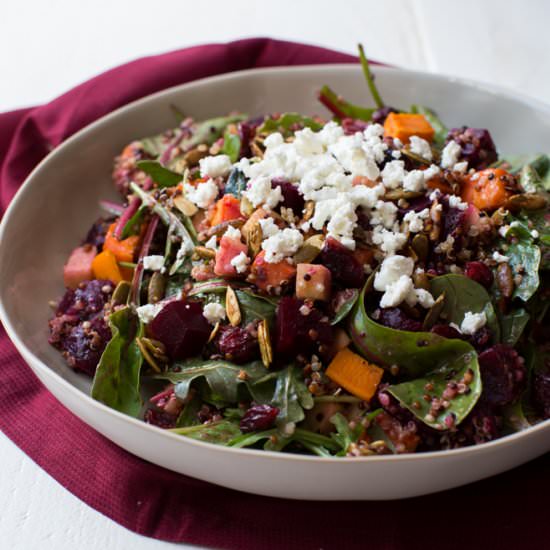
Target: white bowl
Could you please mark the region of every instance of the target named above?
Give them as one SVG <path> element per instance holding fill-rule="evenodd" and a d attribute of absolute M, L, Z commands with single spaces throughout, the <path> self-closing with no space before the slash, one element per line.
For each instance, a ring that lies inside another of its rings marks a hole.
<path fill-rule="evenodd" d="M 16 347 L 41 381 L 66 407 L 98 431 L 131 453 L 174 471 L 242 491 L 278 497 L 323 500 L 356 499 L 394 499 L 430 493 L 472 482 L 517 466 L 550 450 L 550 421 L 488 444 L 456 450 L 409 455 L 338 459 L 226 448 L 177 436 L 115 411 L 89 398 L 90 379 L 71 370 L 57 351 L 47 344 L 48 301 L 62 295 L 62 265 L 72 249 L 98 215 L 98 199 L 116 197 L 110 178 L 113 157 L 132 139 L 152 134 L 174 125 L 170 103 L 199 119 L 238 109 L 253 115 L 276 111 L 298 111 L 310 114 L 325 112 L 316 100 L 316 92 L 325 82 L 352 101 L 368 105 L 370 100 L 360 69 L 350 64 L 252 70 L 206 79 L 166 90 L 128 105 L 90 125 L 53 151 L 31 174 L 10 205 L 0 228 L 0 318 Z M 502 152 L 532 152 L 550 149 L 550 109 L 544 105 L 492 87 L 441 76 L 376 67 L 377 83 L 387 104 L 405 108 L 414 102 L 433 107 L 450 127 L 463 124 L 489 128 Z"/>

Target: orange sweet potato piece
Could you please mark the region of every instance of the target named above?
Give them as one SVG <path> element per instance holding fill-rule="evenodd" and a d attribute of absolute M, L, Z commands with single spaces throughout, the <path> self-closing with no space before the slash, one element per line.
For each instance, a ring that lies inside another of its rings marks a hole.
<path fill-rule="evenodd" d="M 109 250 L 104 250 L 95 257 L 92 262 L 92 270 L 95 279 L 104 279 L 109 280 L 116 284 L 123 280 L 125 280 L 118 265 L 115 255 Z"/>
<path fill-rule="evenodd" d="M 226 194 L 216 202 L 210 214 L 210 225 L 214 226 L 227 221 L 238 219 L 243 217 L 240 211 L 240 201 L 231 194 Z"/>
<path fill-rule="evenodd" d="M 265 251 L 262 250 L 255 258 L 251 268 L 251 274 L 250 281 L 254 283 L 257 287 L 263 290 L 268 290 L 268 287 L 277 287 L 282 285 L 283 283 L 291 281 L 296 275 L 296 266 L 289 264 L 286 260 L 276 263 L 268 263 L 265 259 Z"/>
<path fill-rule="evenodd" d="M 360 356 L 345 348 L 338 352 L 327 368 L 326 375 L 332 380 L 344 388 L 352 394 L 366 401 L 370 400 L 375 394 L 384 372 L 382 368 L 370 363 Z"/>
<path fill-rule="evenodd" d="M 465 180 L 461 195 L 463 200 L 475 206 L 480 210 L 486 210 L 490 211 L 495 210 L 504 205 L 507 200 L 513 193 L 506 188 L 511 184 L 513 176 L 505 170 L 498 168 L 490 168 L 475 173 Z"/>
<path fill-rule="evenodd" d="M 390 113 L 387 117 L 384 124 L 384 135 L 399 139 L 404 143 L 408 143 L 411 136 L 417 136 L 431 142 L 435 133 L 433 128 L 422 114 L 398 113 Z"/>
<path fill-rule="evenodd" d="M 113 223 L 109 227 L 105 237 L 105 241 L 103 246 L 104 250 L 108 250 L 111 251 L 119 262 L 133 262 L 139 248 L 141 241 L 141 235 L 133 235 L 122 240 L 116 239 L 113 234 L 116 224 L 117 223 Z"/>

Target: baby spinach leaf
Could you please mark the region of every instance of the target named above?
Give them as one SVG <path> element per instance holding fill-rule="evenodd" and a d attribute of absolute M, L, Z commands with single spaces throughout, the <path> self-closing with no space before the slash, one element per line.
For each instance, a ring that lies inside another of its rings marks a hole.
<path fill-rule="evenodd" d="M 350 335 L 357 349 L 362 355 L 380 366 L 388 368 L 395 364 L 399 366 L 401 375 L 407 378 L 419 377 L 455 359 L 463 356 L 471 350 L 471 346 L 464 341 L 456 339 L 448 339 L 431 332 L 412 332 L 393 329 L 379 324 L 370 318 L 365 309 L 365 295 L 367 288 L 366 284 L 361 294 L 350 317 Z"/>
<path fill-rule="evenodd" d="M 302 370 L 295 366 L 291 365 L 280 371 L 277 375 L 275 389 L 271 405 L 278 407 L 279 411 L 276 422 L 277 427 L 285 434 L 285 428 L 290 424 L 296 424 L 305 418 L 304 409 L 308 410 L 314 407 L 314 403 L 313 398 L 303 380 Z"/>
<path fill-rule="evenodd" d="M 473 348 L 463 341 L 465 353 L 454 357 L 443 363 L 435 370 L 420 378 L 388 387 L 387 391 L 393 395 L 396 399 L 419 419 L 427 425 L 437 430 L 445 430 L 450 427 L 444 421 L 451 415 L 453 425 L 459 425 L 473 408 L 481 395 L 482 385 L 477 355 Z M 426 401 L 423 396 L 427 394 L 442 400 L 443 393 L 449 382 L 454 381 L 458 383 L 464 376 L 467 371 L 473 375 L 472 381 L 469 385 L 470 392 L 457 395 L 453 398 L 448 400 L 450 404 L 448 408 L 443 408 L 434 415 L 430 414 L 431 403 Z M 427 384 L 433 386 L 432 390 L 426 391 Z"/>
<path fill-rule="evenodd" d="M 93 398 L 119 411 L 132 416 L 137 417 L 140 411 L 142 402 L 139 389 L 140 385 L 140 374 L 143 358 L 136 343 L 136 337 L 142 337 L 143 327 L 136 313 L 129 307 L 125 307 L 111 314 L 109 318 L 109 324 L 112 336 L 102 355 L 94 376 L 91 394 Z"/>
<path fill-rule="evenodd" d="M 162 188 L 175 186 L 183 180 L 183 175 L 168 169 L 161 165 L 159 162 L 151 160 L 143 160 L 136 163 L 138 168 L 148 174 L 158 186 Z"/>
<path fill-rule="evenodd" d="M 233 168 L 230 173 L 227 182 L 225 186 L 225 194 L 231 194 L 237 198 L 240 199 L 243 192 L 246 188 L 247 183 L 246 178 L 243 172 L 237 168 Z"/>
<path fill-rule="evenodd" d="M 359 289 L 347 289 L 341 292 L 346 294 L 340 302 L 340 299 L 333 318 L 331 321 L 331 325 L 335 325 L 340 322 L 347 317 L 353 308 L 359 296 Z"/>
<path fill-rule="evenodd" d="M 296 130 L 306 127 L 318 132 L 324 125 L 311 118 L 298 113 L 290 112 L 281 115 L 277 118 L 267 118 L 259 128 L 257 133 L 269 133 L 280 132 L 285 138 L 293 135 Z"/>
<path fill-rule="evenodd" d="M 255 320 L 261 320 L 266 319 L 271 325 L 275 316 L 276 305 L 277 305 L 275 300 L 257 295 L 245 290 L 236 290 L 236 294 L 240 305 L 243 322 L 245 325 Z"/>
<path fill-rule="evenodd" d="M 515 346 L 522 334 L 530 318 L 529 312 L 522 308 L 518 308 L 507 314 L 499 314 L 501 330 L 501 342 L 511 346 Z"/>
<path fill-rule="evenodd" d="M 236 163 L 239 158 L 241 147 L 241 140 L 238 134 L 233 133 L 226 129 L 224 135 L 224 141 L 222 146 L 221 153 L 227 155 L 230 159 L 232 163 Z"/>
<path fill-rule="evenodd" d="M 226 445 L 237 436 L 242 435 L 237 423 L 225 419 L 207 424 L 202 424 L 172 429 L 171 432 L 194 439 L 210 443 L 222 445 Z"/>
<path fill-rule="evenodd" d="M 435 131 L 433 141 L 435 145 L 441 148 L 444 146 L 448 132 L 447 128 L 433 110 L 421 105 L 413 104 L 410 108 L 411 113 L 422 114 L 430 124 Z"/>
<path fill-rule="evenodd" d="M 467 312 L 478 313 L 485 313 L 487 320 L 487 325 L 495 337 L 496 341 L 500 341 L 500 327 L 497 316 L 488 293 L 482 285 L 463 275 L 455 274 L 449 274 L 433 278 L 430 283 L 430 289 L 435 299 L 445 292 L 445 297 L 441 317 L 448 321 L 460 326 Z"/>
<path fill-rule="evenodd" d="M 175 384 L 175 395 L 182 400 L 187 397 L 193 381 L 201 378 L 205 380 L 215 400 L 230 403 L 238 402 L 238 389 L 241 384 L 245 385 L 254 399 L 256 394 L 254 384 L 258 380 L 265 375 L 266 370 L 261 361 L 256 361 L 243 365 L 238 365 L 222 360 L 204 360 L 197 358 L 181 362 L 175 362 L 174 367 L 179 370 L 171 370 L 154 376 L 154 378 L 167 380 Z M 242 380 L 239 376 L 242 372 L 246 373 L 246 380 Z M 265 398 L 264 392 L 260 394 L 260 398 Z M 262 388 L 257 388 L 261 393 Z"/>

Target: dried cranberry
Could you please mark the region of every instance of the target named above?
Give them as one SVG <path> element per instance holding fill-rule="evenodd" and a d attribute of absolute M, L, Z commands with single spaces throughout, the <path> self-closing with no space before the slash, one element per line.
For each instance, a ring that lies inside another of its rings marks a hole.
<path fill-rule="evenodd" d="M 357 119 L 349 118 L 342 118 L 341 123 L 343 130 L 346 135 L 352 135 L 358 132 L 363 132 L 370 123 Z"/>
<path fill-rule="evenodd" d="M 225 359 L 240 364 L 251 360 L 258 356 L 259 350 L 257 338 L 252 335 L 248 330 L 240 327 L 224 326 L 220 330 L 215 342 L 216 347 Z"/>
<path fill-rule="evenodd" d="M 211 332 L 211 327 L 202 313 L 203 309 L 201 303 L 182 300 L 176 300 L 169 303 L 158 313 L 149 326 L 152 336 L 164 344 L 171 359 L 176 360 L 187 358 L 199 354 L 206 343 Z"/>
<path fill-rule="evenodd" d="M 255 128 L 259 125 L 253 121 L 246 121 L 238 124 L 238 134 L 241 141 L 241 147 L 239 155 L 239 158 L 252 156 L 250 147 L 250 143 L 254 137 L 255 133 Z"/>
<path fill-rule="evenodd" d="M 468 162 L 469 167 L 477 170 L 485 168 L 496 161 L 498 158 L 495 145 L 488 130 L 463 126 L 460 128 L 454 128 L 449 131 L 446 142 L 453 140 L 461 146 L 461 154 L 460 158 Z"/>
<path fill-rule="evenodd" d="M 159 427 L 163 429 L 171 429 L 176 427 L 177 415 L 170 414 L 163 411 L 152 409 L 148 409 L 145 413 L 144 417 L 144 421 L 149 424 Z"/>
<path fill-rule="evenodd" d="M 480 261 L 474 261 L 466 263 L 464 274 L 471 279 L 475 281 L 483 286 L 488 289 L 492 286 L 494 278 L 493 274 L 491 270 L 487 265 Z"/>
<path fill-rule="evenodd" d="M 325 265 L 331 272 L 334 281 L 345 287 L 358 288 L 364 284 L 365 279 L 365 275 L 363 267 L 359 261 L 355 258 L 352 252 L 334 238 L 330 237 L 325 241 L 325 243 L 321 253 L 318 258 L 319 263 Z"/>
<path fill-rule="evenodd" d="M 112 222 L 113 222 L 114 218 L 105 219 L 100 217 L 92 226 L 89 230 L 85 239 L 82 244 L 90 244 L 97 247 L 98 252 L 101 252 L 102 250 L 108 228 Z"/>
<path fill-rule="evenodd" d="M 387 117 L 390 113 L 398 113 L 398 110 L 390 106 L 384 106 L 375 110 L 372 116 L 372 123 L 384 124 Z"/>
<path fill-rule="evenodd" d="M 499 406 L 503 406 L 511 403 L 517 399 L 525 387 L 526 379 L 526 370 L 523 364 L 523 361 L 518 354 L 512 347 L 502 344 L 498 344 L 480 353 L 479 360 L 483 389 L 482 396 L 482 401 L 490 405 Z"/>
<path fill-rule="evenodd" d="M 283 198 L 279 206 L 291 209 L 295 215 L 301 215 L 304 208 L 305 202 L 297 187 L 287 180 L 283 178 L 273 178 L 271 182 L 273 189 L 280 187 Z"/>
<path fill-rule="evenodd" d="M 285 356 L 294 356 L 300 353 L 306 354 L 312 352 L 320 344 L 327 346 L 332 340 L 332 329 L 327 318 L 317 308 L 306 306 L 303 301 L 292 297 L 283 297 L 279 302 L 276 314 L 275 347 L 278 355 Z"/>
<path fill-rule="evenodd" d="M 533 376 L 532 389 L 533 399 L 533 403 L 537 412 L 545 419 L 550 418 L 550 372 L 535 372 Z"/>
<path fill-rule="evenodd" d="M 279 412 L 278 408 L 266 404 L 264 405 L 254 405 L 247 410 L 240 422 L 240 428 L 243 433 L 265 430 L 271 428 L 274 424 L 277 416 Z"/>
<path fill-rule="evenodd" d="M 478 352 L 482 351 L 491 345 L 493 339 L 491 331 L 486 325 L 478 330 L 470 337 L 469 341 Z"/>
<path fill-rule="evenodd" d="M 443 324 L 436 324 L 431 328 L 431 332 L 443 337 L 451 339 L 463 339 L 463 335 L 457 330 L 449 325 Z"/>
<path fill-rule="evenodd" d="M 388 327 L 399 330 L 416 332 L 422 330 L 422 323 L 417 320 L 413 319 L 403 312 L 400 308 L 395 307 L 393 308 L 389 308 L 381 309 L 378 321 L 381 324 Z"/>

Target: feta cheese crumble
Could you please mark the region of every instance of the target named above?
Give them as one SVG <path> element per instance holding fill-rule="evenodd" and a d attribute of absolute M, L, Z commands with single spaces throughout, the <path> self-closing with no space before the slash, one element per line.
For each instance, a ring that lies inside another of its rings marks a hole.
<path fill-rule="evenodd" d="M 425 177 L 424 171 L 420 170 L 412 170 L 405 175 L 403 182 L 403 188 L 407 191 L 411 191 L 415 192 L 422 191 L 426 188 Z"/>
<path fill-rule="evenodd" d="M 277 263 L 281 261 L 286 257 L 293 255 L 303 245 L 303 237 L 299 230 L 286 228 L 283 231 L 279 231 L 262 242 L 262 249 L 266 252 L 265 259 L 267 263 Z"/>
<path fill-rule="evenodd" d="M 448 200 L 449 204 L 450 207 L 459 209 L 460 210 L 465 210 L 469 207 L 468 203 L 462 201 L 460 197 L 456 195 L 450 195 Z"/>
<path fill-rule="evenodd" d="M 250 259 L 245 253 L 241 251 L 238 255 L 231 259 L 230 264 L 235 267 L 236 271 L 240 274 L 246 272 L 247 268 L 250 263 Z"/>
<path fill-rule="evenodd" d="M 484 312 L 479 313 L 467 312 L 466 313 L 460 327 L 460 332 L 467 335 L 472 335 L 484 326 L 487 322 L 487 318 Z"/>
<path fill-rule="evenodd" d="M 207 248 L 215 250 L 217 249 L 217 239 L 216 235 L 214 235 L 204 243 L 204 246 Z"/>
<path fill-rule="evenodd" d="M 410 136 L 410 151 L 415 154 L 427 160 L 432 161 L 432 150 L 429 142 L 417 136 Z"/>
<path fill-rule="evenodd" d="M 146 304 L 135 309 L 141 322 L 145 324 L 149 324 L 163 308 L 165 304 L 159 302 L 155 304 Z"/>
<path fill-rule="evenodd" d="M 273 189 L 271 183 L 271 178 L 264 176 L 259 176 L 250 181 L 248 185 L 248 189 L 242 194 L 251 202 L 254 207 L 265 205 L 270 209 L 275 207 L 282 199 L 282 192 L 279 186 Z"/>
<path fill-rule="evenodd" d="M 199 160 L 200 173 L 202 177 L 208 176 L 212 178 L 222 176 L 222 177 L 228 174 L 232 167 L 231 161 L 228 155 L 217 155 L 215 156 L 208 156 Z"/>
<path fill-rule="evenodd" d="M 228 226 L 223 236 L 228 238 L 231 239 L 236 239 L 240 240 L 242 235 L 240 229 L 234 227 L 230 225 L 231 226 Z"/>
<path fill-rule="evenodd" d="M 495 251 L 492 256 L 493 260 L 494 260 L 499 263 L 506 263 L 510 261 L 509 257 L 503 255 L 497 251 Z"/>
<path fill-rule="evenodd" d="M 160 255 L 152 255 L 143 257 L 143 268 L 146 270 L 159 271 L 163 268 L 164 264 L 164 257 Z"/>
<path fill-rule="evenodd" d="M 206 304 L 203 308 L 203 315 L 209 323 L 213 325 L 222 320 L 226 318 L 226 311 L 224 307 L 219 303 L 214 302 Z"/>
<path fill-rule="evenodd" d="M 461 148 L 459 144 L 452 139 L 445 147 L 442 152 L 441 159 L 441 167 L 449 169 L 452 169 L 458 161 L 461 153 Z"/>
<path fill-rule="evenodd" d="M 404 166 L 404 161 L 398 160 L 394 160 L 385 164 L 381 174 L 383 183 L 387 188 L 394 189 L 400 186 L 404 179 L 406 174 Z"/>
<path fill-rule="evenodd" d="M 428 219 L 430 215 L 430 211 L 427 207 L 421 211 L 417 213 L 413 211 L 407 212 L 407 213 L 402 220 L 408 224 L 408 230 L 412 233 L 417 233 L 422 231 L 424 227 L 424 220 Z"/>
<path fill-rule="evenodd" d="M 198 183 L 196 187 L 190 184 L 186 183 L 184 185 L 185 197 L 200 208 L 206 209 L 211 205 L 218 196 L 219 190 L 213 179 L 210 179 L 205 182 Z"/>
<path fill-rule="evenodd" d="M 278 233 L 279 229 L 272 217 L 268 217 L 260 220 L 258 222 L 262 231 L 262 235 L 264 239 L 268 238 Z"/>

